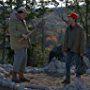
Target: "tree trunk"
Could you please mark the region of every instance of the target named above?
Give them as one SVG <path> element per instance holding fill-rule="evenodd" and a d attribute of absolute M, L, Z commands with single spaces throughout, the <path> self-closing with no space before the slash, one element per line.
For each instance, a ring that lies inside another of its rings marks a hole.
<path fill-rule="evenodd" d="M 88 17 L 89 13 L 89 0 L 85 0 L 86 6 L 86 16 L 85 20 L 86 24 L 85 22 L 86 29 L 87 41 L 87 47 L 89 44 L 89 20 L 88 22 L 89 15 Z"/>

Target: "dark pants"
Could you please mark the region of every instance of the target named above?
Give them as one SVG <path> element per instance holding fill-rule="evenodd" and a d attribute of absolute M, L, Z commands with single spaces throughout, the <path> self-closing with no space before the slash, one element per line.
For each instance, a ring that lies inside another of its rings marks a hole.
<path fill-rule="evenodd" d="M 81 59 L 80 55 L 77 54 L 69 51 L 67 54 L 66 59 L 66 79 L 70 80 L 70 68 L 72 65 L 72 63 L 74 63 L 76 67 L 76 77 L 80 77 L 80 75 L 78 71 L 80 70 L 80 65 L 81 67 L 80 63 L 81 65 Z"/>

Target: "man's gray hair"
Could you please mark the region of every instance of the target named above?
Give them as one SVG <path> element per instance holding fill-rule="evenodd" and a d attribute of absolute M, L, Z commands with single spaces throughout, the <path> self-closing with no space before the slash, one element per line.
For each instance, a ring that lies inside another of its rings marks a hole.
<path fill-rule="evenodd" d="M 17 9 L 17 12 L 21 12 L 19 11 L 26 13 L 27 13 L 27 11 L 25 7 L 21 7 Z"/>

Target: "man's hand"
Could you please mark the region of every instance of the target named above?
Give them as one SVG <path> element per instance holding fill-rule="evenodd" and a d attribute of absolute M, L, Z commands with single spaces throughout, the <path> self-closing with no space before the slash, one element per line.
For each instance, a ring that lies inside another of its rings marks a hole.
<path fill-rule="evenodd" d="M 28 39 L 28 36 L 25 34 L 23 34 L 22 37 L 26 39 Z"/>
<path fill-rule="evenodd" d="M 67 56 L 67 52 L 63 51 L 63 53 L 66 57 Z"/>
<path fill-rule="evenodd" d="M 83 57 L 85 55 L 82 53 L 80 53 L 80 56 Z"/>
<path fill-rule="evenodd" d="M 24 35 L 23 33 L 22 38 L 19 39 L 19 42 L 21 42 L 25 39 L 28 39 L 28 37 L 25 33 Z"/>
<path fill-rule="evenodd" d="M 67 54 L 67 48 L 63 48 L 63 52 L 66 57 Z"/>

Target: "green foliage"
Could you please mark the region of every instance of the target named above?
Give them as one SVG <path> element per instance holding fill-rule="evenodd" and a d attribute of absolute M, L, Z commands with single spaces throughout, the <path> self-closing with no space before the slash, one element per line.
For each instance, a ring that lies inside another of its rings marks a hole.
<path fill-rule="evenodd" d="M 34 43 L 32 42 L 30 43 L 33 43 L 32 48 L 31 47 L 28 51 L 28 56 L 31 56 L 27 59 L 32 60 L 30 61 L 34 63 L 34 66 L 38 66 L 39 67 L 43 65 L 47 62 L 48 52 L 45 48 L 45 44 L 44 46 L 45 43 L 44 42 L 45 38 L 44 40 L 45 36 L 44 29 L 44 21 L 43 16 L 46 12 L 47 13 L 52 11 L 44 6 L 48 3 L 40 1 L 40 8 L 39 9 L 35 9 L 34 7 L 34 10 L 30 7 L 29 11 L 30 10 L 28 17 L 28 19 L 32 19 L 41 18 L 41 23 L 39 23 L 40 29 L 39 33 L 37 32 L 34 33 L 38 33 L 34 36 L 32 37 L 34 37 L 33 40 L 35 37 L 36 36 L 38 35 L 39 37 L 39 41 L 37 38 L 36 40 L 37 42 L 34 41 Z M 31 3 L 31 5 L 33 8 L 33 5 L 36 5 Z M 38 46 L 37 44 L 38 41 Z"/>
<path fill-rule="evenodd" d="M 1 13 L 0 14 L 0 23 L 2 31 L 0 33 L 1 34 L 3 35 L 0 35 L 0 43 L 2 40 L 2 42 L 5 47 L 5 38 L 6 38 L 5 36 L 8 29 L 8 24 L 6 20 L 6 18 L 8 18 L 12 9 L 12 6 L 15 6 L 17 8 L 23 5 L 23 1 L 25 0 L 16 0 L 16 2 L 12 0 L 9 0 L 5 2 L 5 3 L 1 1 L 0 2 L 1 6 L 2 4 L 2 8 L 3 8 Z M 47 57 L 46 53 L 47 55 L 47 53 L 45 49 L 44 50 L 44 46 L 43 48 L 42 47 L 44 43 L 40 40 L 44 40 L 42 39 L 41 39 L 37 42 L 39 43 L 38 47 L 36 42 L 33 42 L 35 43 L 31 42 L 32 44 L 31 47 L 33 48 L 29 48 L 28 51 L 28 59 L 32 59 L 36 61 L 35 62 L 34 66 L 40 66 L 45 65 L 43 64 L 47 61 L 45 61 Z M 36 4 L 33 0 L 29 2 L 28 0 L 27 1 L 26 6 L 28 9 L 29 13 L 27 19 L 28 21 L 28 19 L 43 18 L 43 16 L 45 13 L 50 11 L 49 9 L 44 6 L 48 3 L 44 2 L 39 2 L 41 3 L 40 8 L 36 10 L 35 8 L 33 8 L 37 3 Z M 12 63 L 13 59 L 13 52 L 10 48 L 6 49 L 8 50 L 7 56 L 6 56 L 5 51 L 3 48 L 1 51 L 1 60 L 2 60 L 6 59 L 4 58 L 7 57 L 7 62 Z M 43 27 L 41 27 L 42 31 L 39 33 L 42 37 L 41 38 L 45 37 L 43 35 L 43 34 L 42 30 L 43 32 Z M 29 29 L 31 31 L 33 29 L 32 26 L 28 25 L 30 26 Z M 42 49 L 45 51 L 43 52 L 42 53 Z M 43 24 L 43 19 L 42 22 Z M 32 10 L 34 9 L 34 11 Z M 6 5 L 8 6 L 5 6 Z"/>
<path fill-rule="evenodd" d="M 2 8 L 0 12 L 0 45 L 2 42 L 5 46 L 5 36 L 8 28 L 8 24 L 6 18 L 8 18 L 12 9 L 13 6 L 17 8 L 23 5 L 27 7 L 29 13 L 27 19 L 28 20 L 32 19 L 41 18 L 40 28 L 39 28 L 40 30 L 38 34 L 38 31 L 33 33 L 32 36 L 33 38 L 31 39 L 33 39 L 37 36 L 39 36 L 39 40 L 36 38 L 35 40 L 37 41 L 32 42 L 33 40 L 31 40 L 31 44 L 31 48 L 28 49 L 28 60 L 30 60 L 34 62 L 34 66 L 38 66 L 39 67 L 43 65 L 47 62 L 48 58 L 49 50 L 46 49 L 44 43 L 45 45 L 44 41 L 45 39 L 44 26 L 45 22 L 43 18 L 44 14 L 51 12 L 52 10 L 49 9 L 44 6 L 47 5 L 52 2 L 56 7 L 56 9 L 59 4 L 56 0 L 49 0 L 45 1 L 41 0 L 39 3 L 39 5 L 36 3 L 35 0 L 30 0 L 32 1 L 28 0 L 27 1 L 25 0 L 9 0 L 4 3 L 3 1 L 0 1 L 0 3 L 1 7 L 0 7 L 1 9 Z M 87 17 L 87 14 L 85 13 L 89 12 L 88 6 L 88 2 L 87 1 L 89 0 L 85 0 L 87 4 L 87 7 L 86 5 L 84 10 L 82 7 L 78 6 L 78 4 L 74 7 L 73 8 L 69 7 L 67 7 L 67 11 L 70 12 L 75 10 L 75 11 L 79 12 L 79 13 L 82 18 L 82 20 L 78 20 L 82 23 L 84 22 L 85 29 L 88 29 L 86 28 L 87 26 L 87 19 L 89 19 L 85 17 Z M 13 55 L 13 51 L 9 48 L 8 47 L 7 62 L 12 63 Z M 29 30 L 31 31 L 33 30 L 33 26 L 30 26 L 29 24 Z M 2 53 L 1 56 L 3 61 L 4 58 L 2 54 L 4 54 L 2 50 L 1 51 L 0 53 Z M 36 4 L 38 6 L 40 7 L 38 8 L 40 9 L 35 9 Z M 23 1 L 26 1 L 26 4 L 23 4 Z"/>
<path fill-rule="evenodd" d="M 49 51 L 45 49 L 44 51 L 44 55 L 46 56 L 43 57 L 42 49 L 40 45 L 34 44 L 33 45 L 32 43 L 31 48 L 28 49 L 28 65 L 30 65 L 36 67 L 40 67 L 44 65 L 45 65 L 46 61 L 47 63 Z M 43 58 L 44 58 L 44 59 L 43 60 Z"/>

